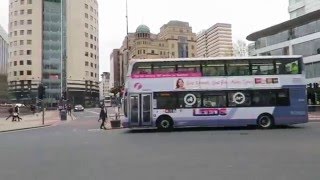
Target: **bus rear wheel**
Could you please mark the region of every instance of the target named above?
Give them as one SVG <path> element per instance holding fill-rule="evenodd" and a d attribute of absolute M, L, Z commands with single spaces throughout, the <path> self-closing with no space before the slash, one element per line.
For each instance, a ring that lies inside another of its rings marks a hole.
<path fill-rule="evenodd" d="M 257 124 L 260 128 L 265 129 L 270 129 L 274 127 L 274 119 L 272 115 L 268 114 L 262 114 L 258 117 L 257 122 Z"/>
<path fill-rule="evenodd" d="M 156 124 L 158 129 L 158 130 L 165 131 L 169 131 L 173 129 L 173 121 L 171 117 L 167 116 L 162 116 L 160 117 L 159 117 Z"/>

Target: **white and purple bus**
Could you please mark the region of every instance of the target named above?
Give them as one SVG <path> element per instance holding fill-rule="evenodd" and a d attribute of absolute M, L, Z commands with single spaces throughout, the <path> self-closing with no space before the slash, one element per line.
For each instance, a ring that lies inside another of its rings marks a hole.
<path fill-rule="evenodd" d="M 131 60 L 126 81 L 124 97 L 124 109 L 125 119 L 122 126 L 130 128 L 158 128 L 163 130 L 178 127 L 211 127 L 256 125 L 262 128 L 270 128 L 276 125 L 290 125 L 308 122 L 308 112 L 306 94 L 305 72 L 301 56 L 263 56 L 261 57 L 236 57 L 169 59 L 151 59 Z"/>

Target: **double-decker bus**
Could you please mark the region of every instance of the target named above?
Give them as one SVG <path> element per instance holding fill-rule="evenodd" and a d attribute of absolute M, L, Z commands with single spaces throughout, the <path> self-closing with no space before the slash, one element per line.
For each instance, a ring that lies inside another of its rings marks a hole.
<path fill-rule="evenodd" d="M 138 127 L 143 128 L 152 127 L 162 129 L 171 129 L 175 127 L 211 127 L 256 125 L 262 128 L 270 128 L 276 125 L 290 125 L 308 122 L 308 110 L 307 105 L 305 75 L 302 56 L 263 56 L 261 57 L 236 57 L 169 59 L 150 59 L 130 60 L 124 95 L 124 109 L 125 119 L 122 123 L 124 127 L 134 128 Z"/>

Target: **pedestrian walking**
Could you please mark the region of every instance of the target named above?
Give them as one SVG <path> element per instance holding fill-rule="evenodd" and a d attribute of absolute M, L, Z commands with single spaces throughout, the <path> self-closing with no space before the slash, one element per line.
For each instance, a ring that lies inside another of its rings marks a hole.
<path fill-rule="evenodd" d="M 34 116 L 35 112 L 35 108 L 36 109 L 34 105 L 30 105 L 30 109 Z"/>
<path fill-rule="evenodd" d="M 71 112 L 72 108 L 70 104 L 69 104 L 67 108 L 68 115 L 72 116 L 71 115 Z"/>
<path fill-rule="evenodd" d="M 102 122 L 100 126 L 100 129 L 105 129 L 106 131 L 105 123 L 107 116 L 107 110 L 103 107 L 102 106 L 100 113 L 99 120 L 97 121 L 102 120 Z"/>
<path fill-rule="evenodd" d="M 15 122 L 17 117 L 18 119 L 19 122 L 21 122 L 19 121 L 23 119 L 20 117 L 19 116 L 20 111 L 19 106 L 18 107 L 16 104 L 15 109 L 13 114 Z"/>
<path fill-rule="evenodd" d="M 14 117 L 13 114 L 14 110 L 13 107 L 11 107 L 8 109 L 9 115 L 6 119 L 7 120 L 11 117 L 12 117 L 12 121 L 14 121 Z"/>

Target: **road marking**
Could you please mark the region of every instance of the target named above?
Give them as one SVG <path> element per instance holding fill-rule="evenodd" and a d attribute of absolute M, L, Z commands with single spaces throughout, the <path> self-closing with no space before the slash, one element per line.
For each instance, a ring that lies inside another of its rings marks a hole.
<path fill-rule="evenodd" d="M 84 111 L 96 114 L 100 114 L 100 113 L 93 111 L 86 110 Z"/>

